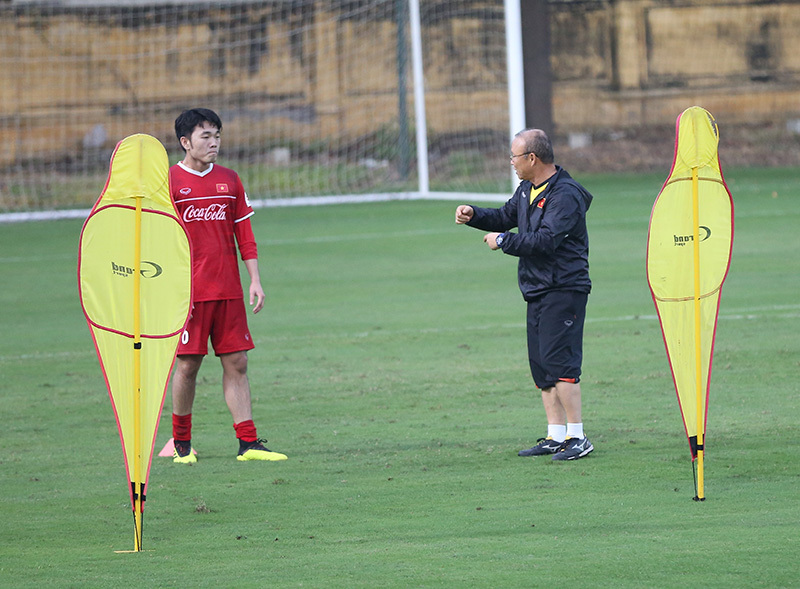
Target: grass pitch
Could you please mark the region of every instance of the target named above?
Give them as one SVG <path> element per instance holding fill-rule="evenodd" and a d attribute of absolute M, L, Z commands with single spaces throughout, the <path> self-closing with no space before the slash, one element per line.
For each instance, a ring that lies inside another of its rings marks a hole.
<path fill-rule="evenodd" d="M 190 468 L 156 457 L 150 474 L 142 554 L 116 554 L 133 546 L 133 525 L 115 420 L 77 297 L 76 258 L 81 222 L 65 221 L 0 226 L 0 304 L 4 337 L 0 342 L 0 585 L 10 587 L 559 587 L 796 587 L 800 582 L 792 556 L 798 553 L 798 327 L 800 323 L 800 197 L 796 170 L 733 170 L 726 174 L 737 212 L 732 267 L 723 290 L 709 406 L 704 503 L 695 502 L 689 451 L 645 275 L 644 256 L 649 211 L 664 178 L 656 175 L 578 177 L 596 196 L 589 214 L 593 290 L 588 308 L 583 386 L 585 428 L 596 449 L 588 458 L 564 464 L 515 456 L 544 433 L 544 413 L 527 371 L 523 302 L 517 289 L 515 260 L 483 246 L 480 232 L 453 224 L 454 203 L 410 202 L 259 210 L 254 218 L 268 305 L 250 324 L 258 347 L 249 356 L 256 423 L 271 447 L 290 455 L 286 463 L 238 463 L 231 420 L 222 400 L 219 363 L 212 356 L 202 368 L 195 408 L 194 441 L 201 461 Z M 169 396 L 156 449 L 170 437 Z"/>

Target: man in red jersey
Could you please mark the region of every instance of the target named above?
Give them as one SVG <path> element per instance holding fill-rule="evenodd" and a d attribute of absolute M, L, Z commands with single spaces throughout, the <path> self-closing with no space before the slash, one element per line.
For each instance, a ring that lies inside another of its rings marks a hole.
<path fill-rule="evenodd" d="M 257 247 L 249 218 L 254 214 L 238 174 L 217 164 L 222 122 L 212 110 L 199 108 L 185 111 L 175 121 L 176 135 L 185 153 L 184 159 L 168 170 L 171 195 L 189 234 L 192 251 L 193 307 L 189 321 L 178 348 L 175 368 L 172 379 L 174 462 L 189 464 L 197 460 L 191 444 L 192 411 L 198 371 L 208 350 L 209 337 L 223 368 L 223 394 L 234 421 L 234 427 L 239 443 L 238 460 L 285 460 L 288 456 L 267 449 L 259 438 L 252 417 L 251 396 L 247 370 L 247 351 L 254 348 L 248 328 L 236 250 L 237 246 L 250 278 L 249 300 L 255 314 L 263 308 L 265 296 L 261 283 L 257 260 Z"/>

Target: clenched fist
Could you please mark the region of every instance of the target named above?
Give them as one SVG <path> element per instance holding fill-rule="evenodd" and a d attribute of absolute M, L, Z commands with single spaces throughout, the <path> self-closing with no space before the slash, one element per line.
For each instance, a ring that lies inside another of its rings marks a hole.
<path fill-rule="evenodd" d="M 471 220 L 473 216 L 474 212 L 473 208 L 468 205 L 459 205 L 456 210 L 455 215 L 455 222 L 458 224 L 464 224 Z"/>

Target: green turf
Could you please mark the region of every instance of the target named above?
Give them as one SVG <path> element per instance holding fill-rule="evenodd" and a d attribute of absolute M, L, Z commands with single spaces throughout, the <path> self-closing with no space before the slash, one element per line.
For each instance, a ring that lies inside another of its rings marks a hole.
<path fill-rule="evenodd" d="M 649 213 L 663 176 L 580 176 L 596 197 L 590 213 L 593 291 L 588 312 L 583 386 L 585 427 L 597 450 L 589 458 L 569 463 L 517 458 L 516 452 L 544 433 L 543 411 L 526 369 L 524 305 L 516 287 L 515 260 L 484 248 L 479 232 L 453 224 L 454 202 L 409 202 L 259 210 L 254 218 L 268 306 L 250 322 L 258 346 L 249 356 L 256 422 L 270 446 L 291 456 L 285 463 L 238 463 L 231 421 L 221 397 L 219 365 L 212 357 L 201 371 L 193 435 L 201 460 L 192 468 L 155 458 L 144 516 L 144 553 L 116 554 L 133 547 L 133 524 L 116 424 L 77 297 L 76 260 L 80 221 L 0 225 L 0 305 L 4 338 L 0 344 L 0 587 L 57 587 L 797 587 L 798 538 L 798 328 L 800 324 L 800 197 L 796 170 L 728 171 L 737 217 L 733 262 L 723 292 L 712 383 L 705 470 L 707 502 L 695 503 L 689 452 L 645 275 L 644 251 Z M 171 435 L 168 398 L 156 449 Z"/>

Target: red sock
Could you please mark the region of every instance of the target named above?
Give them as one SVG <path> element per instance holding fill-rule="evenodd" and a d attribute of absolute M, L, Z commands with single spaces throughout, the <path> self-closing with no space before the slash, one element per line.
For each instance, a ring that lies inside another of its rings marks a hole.
<path fill-rule="evenodd" d="M 253 420 L 247 420 L 239 423 L 234 423 L 234 428 L 236 432 L 236 437 L 245 442 L 255 442 L 257 439 L 257 431 L 255 426 Z"/>
<path fill-rule="evenodd" d="M 192 414 L 182 415 L 177 415 L 173 413 L 172 415 L 173 433 L 173 439 L 181 441 L 191 441 L 192 418 Z"/>

